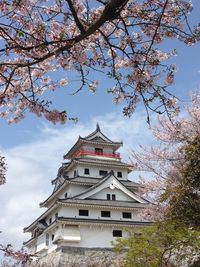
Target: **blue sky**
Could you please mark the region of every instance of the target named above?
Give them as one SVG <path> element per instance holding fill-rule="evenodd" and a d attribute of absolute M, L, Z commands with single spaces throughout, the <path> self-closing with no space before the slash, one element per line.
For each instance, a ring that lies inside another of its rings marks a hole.
<path fill-rule="evenodd" d="M 57 175 L 57 170 L 61 163 L 63 154 L 71 147 L 78 137 L 79 134 L 83 136 L 88 134 L 94 130 L 97 122 L 99 122 L 103 132 L 115 140 L 123 140 L 124 146 L 121 152 L 124 159 L 128 161 L 128 156 L 131 148 L 137 148 L 139 144 L 149 145 L 153 140 L 151 133 L 147 124 L 145 114 L 143 109 L 140 105 L 135 113 L 130 119 L 122 117 L 122 107 L 112 104 L 112 96 L 106 93 L 106 89 L 113 84 L 107 79 L 100 77 L 100 84 L 95 95 L 85 89 L 74 96 L 70 96 L 68 89 L 61 89 L 53 95 L 55 105 L 69 111 L 70 116 L 78 117 L 79 121 L 76 125 L 70 122 L 65 125 L 53 125 L 41 118 L 37 118 L 31 114 L 27 114 L 26 119 L 17 124 L 9 125 L 4 121 L 1 121 L 0 128 L 0 149 L 7 158 L 8 166 L 9 166 L 6 185 L 0 187 L 1 208 L 0 228 L 3 232 L 0 236 L 1 242 L 13 243 L 18 246 L 29 237 L 23 234 L 22 229 L 31 223 L 43 210 L 39 209 L 38 205 L 51 193 L 52 188 L 50 182 Z M 181 105 L 188 103 L 189 97 L 189 93 L 200 88 L 200 66 L 199 62 L 200 54 L 200 44 L 189 47 L 187 47 L 179 42 L 171 42 L 164 45 L 164 49 L 176 48 L 179 54 L 170 61 L 177 64 L 177 72 L 174 84 L 171 89 L 175 94 L 185 101 Z M 200 2 L 195 1 L 197 9 L 191 20 L 196 20 L 197 16 L 200 12 Z M 151 115 L 152 122 L 156 123 L 156 115 Z"/>

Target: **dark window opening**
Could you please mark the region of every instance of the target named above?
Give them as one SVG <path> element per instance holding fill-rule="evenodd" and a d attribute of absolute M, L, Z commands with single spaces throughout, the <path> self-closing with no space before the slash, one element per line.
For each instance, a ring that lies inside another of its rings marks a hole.
<path fill-rule="evenodd" d="M 52 218 L 49 218 L 49 224 L 53 223 L 52 222 Z"/>
<path fill-rule="evenodd" d="M 54 235 L 53 233 L 51 237 L 52 241 L 54 240 Z"/>
<path fill-rule="evenodd" d="M 123 212 L 122 214 L 123 218 L 132 218 L 132 214 L 129 212 Z"/>
<path fill-rule="evenodd" d="M 58 213 L 56 213 L 55 216 L 56 220 L 58 217 Z"/>
<path fill-rule="evenodd" d="M 89 211 L 87 210 L 79 210 L 79 216 L 89 216 Z"/>
<path fill-rule="evenodd" d="M 84 174 L 88 174 L 89 175 L 90 174 L 90 170 L 87 168 L 84 169 Z"/>
<path fill-rule="evenodd" d="M 111 195 L 109 194 L 107 194 L 107 200 L 111 200 Z"/>
<path fill-rule="evenodd" d="M 114 194 L 112 194 L 112 200 L 116 200 L 116 195 Z"/>
<path fill-rule="evenodd" d="M 47 232 L 46 237 L 46 243 L 45 241 L 47 247 L 49 244 L 49 234 Z"/>
<path fill-rule="evenodd" d="M 103 170 L 99 170 L 99 175 L 101 175 L 102 176 L 107 174 L 107 171 Z"/>
<path fill-rule="evenodd" d="M 120 230 L 113 230 L 113 237 L 122 237 L 122 231 Z"/>
<path fill-rule="evenodd" d="M 74 177 L 78 176 L 77 175 L 77 170 L 74 170 Z"/>
<path fill-rule="evenodd" d="M 101 211 L 101 217 L 111 217 L 111 215 L 110 211 Z"/>
<path fill-rule="evenodd" d="M 95 154 L 100 155 L 104 154 L 103 153 L 103 149 L 101 148 L 95 148 Z"/>
<path fill-rule="evenodd" d="M 68 193 L 65 193 L 65 198 L 69 197 L 68 196 Z"/>
<path fill-rule="evenodd" d="M 122 172 L 118 171 L 117 173 L 117 177 L 122 178 Z"/>

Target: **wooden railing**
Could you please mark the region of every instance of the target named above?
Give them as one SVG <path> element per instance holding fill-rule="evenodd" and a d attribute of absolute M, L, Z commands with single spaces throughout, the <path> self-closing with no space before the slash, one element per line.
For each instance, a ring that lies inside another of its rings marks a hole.
<path fill-rule="evenodd" d="M 75 155 L 75 157 L 83 156 L 87 155 L 92 156 L 99 156 L 111 158 L 120 159 L 120 153 L 110 153 L 98 152 L 86 150 L 79 150 Z"/>

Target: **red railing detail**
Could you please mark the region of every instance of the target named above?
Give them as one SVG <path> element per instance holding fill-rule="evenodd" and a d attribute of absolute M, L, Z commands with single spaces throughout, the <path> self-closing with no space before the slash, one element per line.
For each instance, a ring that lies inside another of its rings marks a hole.
<path fill-rule="evenodd" d="M 120 153 L 105 153 L 92 151 L 84 150 L 80 150 L 74 155 L 75 157 L 87 155 L 96 156 L 108 157 L 111 158 L 120 159 Z"/>

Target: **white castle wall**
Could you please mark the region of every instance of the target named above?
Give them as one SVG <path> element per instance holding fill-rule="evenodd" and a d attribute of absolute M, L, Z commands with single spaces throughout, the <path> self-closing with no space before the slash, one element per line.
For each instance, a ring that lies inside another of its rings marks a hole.
<path fill-rule="evenodd" d="M 54 240 L 62 236 L 62 241 L 60 240 L 56 245 L 52 240 L 52 236 L 49 232 L 49 246 L 46 245 L 46 235 L 42 235 L 38 237 L 37 244 L 37 252 L 43 252 L 43 254 L 49 253 L 55 250 L 59 246 L 85 247 L 86 248 L 110 248 L 114 245 L 111 244 L 116 240 L 116 237 L 113 237 L 113 230 L 122 230 L 122 237 L 126 237 L 128 234 L 125 227 L 119 226 L 120 227 L 114 226 L 116 227 L 108 226 L 94 226 L 86 225 L 76 226 L 66 225 L 64 229 L 60 230 L 59 228 L 54 234 Z"/>
<path fill-rule="evenodd" d="M 125 221 L 141 221 L 141 217 L 139 215 L 137 211 L 125 210 L 116 210 L 107 208 L 103 208 L 99 209 L 90 207 L 67 207 L 63 206 L 60 208 L 59 215 L 59 216 L 63 217 L 78 218 L 97 219 L 116 220 L 121 220 L 123 219 Z M 89 210 L 89 216 L 79 216 L 79 209 L 84 209 Z M 132 218 L 131 219 L 125 218 L 122 217 L 122 212 L 131 212 L 132 216 Z M 101 211 L 110 211 L 111 213 L 111 217 L 101 217 Z"/>
<path fill-rule="evenodd" d="M 83 192 L 89 188 L 89 186 L 81 185 L 74 184 L 70 184 L 68 187 L 68 188 L 62 196 L 63 199 L 66 192 L 67 194 L 68 192 L 68 196 L 66 197 L 72 197 L 79 194 Z"/>
<path fill-rule="evenodd" d="M 127 170 L 121 169 L 117 167 L 105 167 L 97 166 L 99 167 L 88 165 L 84 165 L 80 164 L 68 172 L 68 176 L 71 178 L 75 177 L 74 176 L 74 171 L 77 171 L 78 175 L 81 176 L 97 178 L 100 178 L 104 176 L 100 176 L 99 173 L 100 170 L 104 170 L 108 172 L 111 172 L 109 171 L 113 170 L 116 177 L 117 177 L 117 172 L 120 171 L 122 172 L 122 178 L 118 178 L 122 180 L 127 180 L 128 178 L 128 174 Z M 85 168 L 89 168 L 90 172 L 90 174 L 84 174 L 84 170 Z"/>
<path fill-rule="evenodd" d="M 122 233 L 123 237 L 127 237 L 127 231 L 126 233 L 125 228 L 119 227 L 115 227 L 115 228 L 108 226 L 103 226 L 105 227 L 99 226 L 85 226 L 81 225 L 80 228 L 80 242 L 63 242 L 62 245 L 69 246 L 79 247 L 92 248 L 111 248 L 112 246 L 112 241 L 116 241 L 116 237 L 113 237 L 113 230 L 122 230 Z"/>

